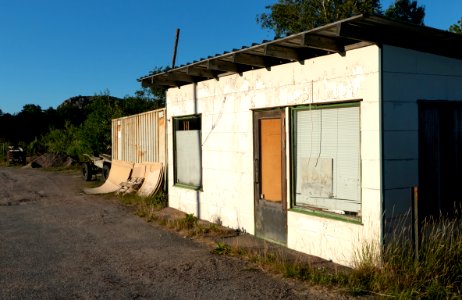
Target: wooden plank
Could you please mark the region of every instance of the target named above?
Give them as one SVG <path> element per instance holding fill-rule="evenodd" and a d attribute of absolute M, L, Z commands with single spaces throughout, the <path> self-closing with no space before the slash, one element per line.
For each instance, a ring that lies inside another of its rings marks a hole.
<path fill-rule="evenodd" d="M 345 52 L 345 45 L 343 45 L 340 41 L 336 39 L 318 35 L 308 34 L 304 34 L 301 43 L 301 45 L 306 46 L 312 48 L 340 53 L 341 52 Z"/>
<path fill-rule="evenodd" d="M 253 66 L 258 67 L 266 67 L 268 64 L 263 56 L 254 55 L 243 53 L 237 53 L 232 56 L 232 60 L 235 64 L 236 63 Z"/>
<path fill-rule="evenodd" d="M 153 86 L 160 86 L 177 87 L 179 86 L 182 85 L 177 82 L 159 77 L 152 77 L 151 84 Z"/>
<path fill-rule="evenodd" d="M 262 199 L 273 202 L 281 202 L 283 197 L 282 192 L 281 178 L 282 174 L 282 166 L 281 151 L 282 147 L 281 136 L 281 119 L 262 119 L 260 125 L 261 131 L 260 135 L 261 155 L 261 166 L 262 196 L 261 194 Z"/>
<path fill-rule="evenodd" d="M 210 70 L 203 68 L 192 66 L 188 67 L 187 66 L 186 74 L 193 76 L 197 76 L 206 78 L 211 79 L 213 78 L 216 79 L 218 78 L 218 72 Z"/>
<path fill-rule="evenodd" d="M 180 85 L 176 82 L 162 78 L 158 76 L 152 76 L 154 77 L 146 78 L 141 81 L 142 87 L 146 88 L 155 86 L 159 86 L 176 87 Z"/>
<path fill-rule="evenodd" d="M 147 88 L 151 86 L 151 85 L 146 79 L 142 79 L 144 80 L 141 80 L 141 84 L 143 88 Z"/>
<path fill-rule="evenodd" d="M 301 57 L 298 51 L 292 48 L 284 47 L 276 45 L 270 44 L 272 45 L 265 45 L 264 50 L 265 48 L 264 54 L 268 56 L 295 61 L 300 61 Z"/>
<path fill-rule="evenodd" d="M 196 76 L 192 76 L 185 73 L 179 72 L 170 72 L 172 73 L 168 73 L 168 79 L 172 81 L 180 81 L 190 83 L 197 82 L 204 78 L 201 78 Z"/>
<path fill-rule="evenodd" d="M 215 60 L 208 60 L 207 63 L 207 69 L 228 72 L 239 73 L 241 72 L 237 64 L 230 62 L 217 59 L 213 59 Z"/>
<path fill-rule="evenodd" d="M 266 56 L 264 47 L 263 46 L 260 48 L 256 48 L 245 52 L 245 53 L 250 55 L 259 56 L 263 58 L 266 64 L 266 68 L 276 65 L 278 65 L 291 62 L 292 61 L 291 59 L 287 59 L 269 56 Z"/>

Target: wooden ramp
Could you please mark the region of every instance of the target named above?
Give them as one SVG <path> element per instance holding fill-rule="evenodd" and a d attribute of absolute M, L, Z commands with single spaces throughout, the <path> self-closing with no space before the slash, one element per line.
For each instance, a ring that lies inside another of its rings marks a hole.
<path fill-rule="evenodd" d="M 140 189 L 138 190 L 137 195 L 144 197 L 148 197 L 158 192 L 162 185 L 162 181 L 164 172 L 163 163 L 146 163 L 146 175 L 143 183 Z"/>
<path fill-rule="evenodd" d="M 109 176 L 105 183 L 99 187 L 93 188 L 87 188 L 83 190 L 87 194 L 103 194 L 107 193 L 118 192 L 127 182 L 139 179 L 142 179 L 143 182 L 136 194 L 143 197 L 148 197 L 153 195 L 161 189 L 164 172 L 163 164 L 159 162 L 151 162 L 135 163 L 113 160 Z"/>
<path fill-rule="evenodd" d="M 120 184 L 127 181 L 129 179 L 134 165 L 130 162 L 115 160 L 113 159 L 110 172 L 108 178 L 103 185 L 95 188 L 85 188 L 84 191 L 87 194 L 102 194 L 114 192 L 120 188 Z"/>

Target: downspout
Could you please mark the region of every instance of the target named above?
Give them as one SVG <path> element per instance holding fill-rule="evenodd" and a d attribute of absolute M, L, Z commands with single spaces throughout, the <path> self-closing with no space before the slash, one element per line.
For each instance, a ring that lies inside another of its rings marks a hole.
<path fill-rule="evenodd" d="M 383 131 L 384 127 L 383 120 L 384 120 L 383 115 L 384 108 L 383 89 L 384 82 L 383 77 L 383 44 L 378 45 L 379 49 L 379 113 L 379 144 L 380 170 L 380 214 L 381 218 L 380 227 L 380 239 L 379 243 L 380 247 L 380 253 L 382 254 L 385 241 L 384 239 L 385 235 L 385 213 L 384 188 L 385 184 L 384 157 L 384 135 Z"/>

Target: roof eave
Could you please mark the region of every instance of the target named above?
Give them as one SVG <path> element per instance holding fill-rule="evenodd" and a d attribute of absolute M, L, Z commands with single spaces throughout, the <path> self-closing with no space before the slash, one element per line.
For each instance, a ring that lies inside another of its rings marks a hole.
<path fill-rule="evenodd" d="M 295 34 L 282 38 L 253 45 L 249 47 L 245 47 L 204 59 L 162 72 L 142 77 L 137 80 L 144 86 L 156 86 L 179 87 L 183 85 L 210 79 L 215 79 L 230 74 L 241 73 L 251 70 L 265 68 L 269 69 L 273 66 L 290 62 L 300 62 L 313 57 L 335 53 L 344 54 L 346 50 L 368 44 L 387 44 L 455 58 L 462 58 L 462 35 L 458 35 L 442 30 L 395 21 L 379 16 L 358 15 L 303 32 Z"/>

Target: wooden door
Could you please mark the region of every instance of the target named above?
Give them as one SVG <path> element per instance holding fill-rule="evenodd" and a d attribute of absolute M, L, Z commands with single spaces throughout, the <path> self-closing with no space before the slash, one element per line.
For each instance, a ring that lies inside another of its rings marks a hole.
<path fill-rule="evenodd" d="M 286 187 L 285 146 L 285 133 L 284 110 L 272 110 L 270 111 L 260 111 L 254 113 L 254 173 L 255 183 L 254 187 L 255 195 L 255 228 L 257 236 L 283 244 L 287 244 L 287 216 Z"/>
<path fill-rule="evenodd" d="M 462 182 L 462 102 L 440 101 L 421 101 L 419 104 L 419 219 L 423 220 L 428 217 L 437 218 L 441 215 L 449 216 L 453 216 L 460 207 L 462 200 L 462 189 L 459 187 Z"/>

